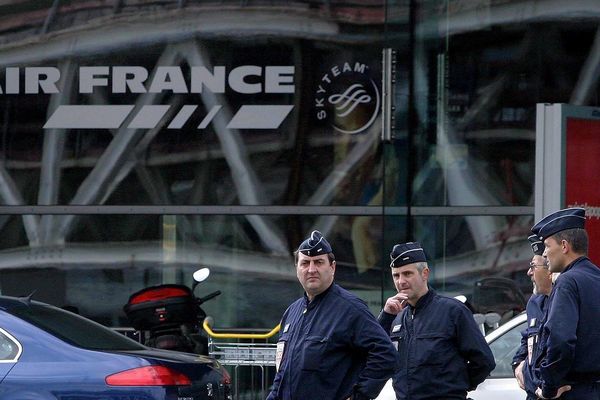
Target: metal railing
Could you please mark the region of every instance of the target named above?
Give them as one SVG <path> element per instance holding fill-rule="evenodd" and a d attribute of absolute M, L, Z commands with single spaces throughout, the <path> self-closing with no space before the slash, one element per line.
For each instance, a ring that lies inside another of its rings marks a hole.
<path fill-rule="evenodd" d="M 209 337 L 209 344 L 208 349 L 209 355 L 224 365 L 233 367 L 232 376 L 234 391 L 234 399 L 240 400 L 243 395 L 240 385 L 240 367 L 248 367 L 249 376 L 244 377 L 249 383 L 249 393 L 252 398 L 258 394 L 255 386 L 257 379 L 260 383 L 260 398 L 265 399 L 270 379 L 269 370 L 273 370 L 276 364 L 277 343 L 268 343 L 269 339 L 278 333 L 280 329 L 280 324 L 270 330 L 251 330 L 243 328 L 233 328 L 225 330 L 213 329 L 213 318 L 207 317 L 203 323 L 203 327 Z M 260 375 L 256 376 L 257 369 Z M 250 398 L 245 395 L 245 399 Z M 220 341 L 222 339 L 228 341 Z"/>

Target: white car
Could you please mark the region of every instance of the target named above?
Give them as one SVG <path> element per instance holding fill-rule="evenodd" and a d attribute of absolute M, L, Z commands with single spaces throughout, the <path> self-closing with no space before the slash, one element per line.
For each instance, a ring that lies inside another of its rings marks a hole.
<path fill-rule="evenodd" d="M 486 339 L 494 356 L 496 366 L 487 379 L 478 386 L 476 390 L 468 393 L 468 397 L 474 400 L 526 400 L 526 392 L 519 388 L 517 381 L 514 377 L 511 365 L 512 359 L 520 345 L 521 337 L 521 333 L 526 327 L 527 318 L 524 311 L 493 331 L 486 335 Z M 376 400 L 396 400 L 391 379 L 386 384 Z"/>

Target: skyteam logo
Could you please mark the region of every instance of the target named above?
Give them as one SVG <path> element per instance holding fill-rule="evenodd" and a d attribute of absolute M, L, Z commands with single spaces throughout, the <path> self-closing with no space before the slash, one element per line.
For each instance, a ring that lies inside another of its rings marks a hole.
<path fill-rule="evenodd" d="M 373 123 L 379 113 L 380 105 L 380 93 L 377 85 L 368 73 L 369 66 L 357 62 L 353 65 L 349 63 L 333 66 L 321 79 L 316 92 L 315 101 L 316 118 L 321 121 L 326 120 L 336 131 L 347 134 L 358 134 L 368 129 Z"/>
<path fill-rule="evenodd" d="M 245 65 L 228 70 L 223 66 L 216 66 L 210 70 L 203 66 L 191 66 L 188 73 L 178 66 L 160 66 L 151 74 L 146 68 L 139 66 L 81 66 L 78 71 L 78 94 L 90 95 L 96 90 L 108 91 L 113 94 L 135 94 L 141 96 L 154 93 L 194 94 L 211 96 L 211 108 L 204 111 L 196 104 L 187 104 L 174 106 L 158 104 L 109 104 L 91 105 L 75 104 L 69 105 L 63 104 L 56 107 L 44 125 L 43 129 L 115 129 L 119 128 L 150 129 L 157 127 L 168 116 L 168 129 L 181 129 L 196 114 L 202 112 L 200 124 L 195 129 L 206 129 L 218 113 L 224 113 L 225 91 L 236 93 L 241 96 L 268 94 L 293 94 L 295 90 L 294 81 L 294 66 L 261 66 Z M 24 68 L 10 67 L 5 70 L 4 86 L 0 83 L 0 94 L 59 94 L 60 69 L 53 67 L 30 67 Z M 278 129 L 294 107 L 289 104 L 242 105 L 236 110 L 231 110 L 226 127 L 230 129 Z"/>

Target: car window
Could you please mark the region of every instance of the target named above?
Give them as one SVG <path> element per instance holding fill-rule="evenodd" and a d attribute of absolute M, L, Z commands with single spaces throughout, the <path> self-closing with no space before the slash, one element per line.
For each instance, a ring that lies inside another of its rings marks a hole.
<path fill-rule="evenodd" d="M 512 328 L 496 339 L 489 345 L 495 359 L 496 365 L 490 376 L 493 378 L 511 378 L 514 376 L 511 364 L 513 358 L 521 343 L 521 333 L 526 327 L 526 322 L 523 323 Z"/>
<path fill-rule="evenodd" d="M 53 307 L 37 303 L 33 303 L 11 308 L 8 312 L 73 345 L 83 348 L 93 350 L 140 350 L 145 348 L 138 343 L 95 322 L 82 317 L 76 314 Z"/>
<path fill-rule="evenodd" d="M 14 339 L 10 337 L 0 328 L 0 362 L 6 362 L 15 361 L 18 357 L 20 353 L 20 347 L 18 343 Z"/>

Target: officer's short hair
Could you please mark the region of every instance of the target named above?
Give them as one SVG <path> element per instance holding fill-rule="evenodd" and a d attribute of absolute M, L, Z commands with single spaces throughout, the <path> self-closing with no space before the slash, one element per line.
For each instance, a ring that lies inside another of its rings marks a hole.
<path fill-rule="evenodd" d="M 571 244 L 572 250 L 576 253 L 581 254 L 587 256 L 588 252 L 588 243 L 589 241 L 587 232 L 582 228 L 572 228 L 574 229 L 569 229 L 558 232 L 553 235 L 554 239 L 558 242 L 564 240 Z"/>
<path fill-rule="evenodd" d="M 421 274 L 425 268 L 429 267 L 428 266 L 427 262 L 418 262 L 417 264 L 416 262 L 416 267 L 419 273 Z"/>
<path fill-rule="evenodd" d="M 330 252 L 331 253 L 327 253 L 328 259 L 330 264 L 334 262 L 335 260 L 335 258 L 334 253 Z M 295 250 L 293 254 L 294 254 L 294 265 L 296 266 L 298 262 L 298 256 L 299 250 Z"/>

